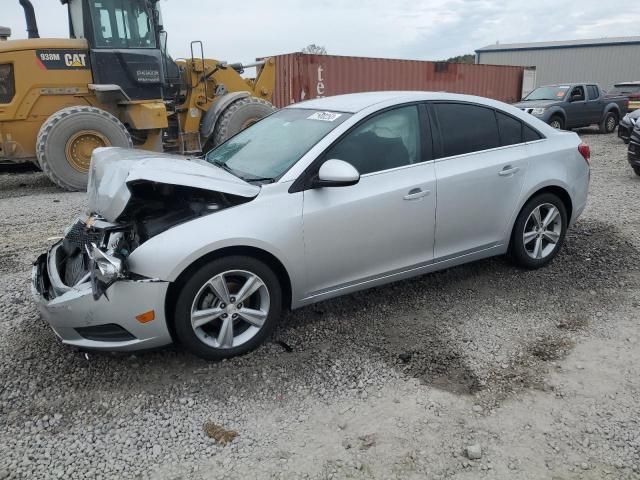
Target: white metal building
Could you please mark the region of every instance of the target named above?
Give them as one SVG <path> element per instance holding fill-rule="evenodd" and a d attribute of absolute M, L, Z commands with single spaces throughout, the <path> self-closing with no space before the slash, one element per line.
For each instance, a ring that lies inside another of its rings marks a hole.
<path fill-rule="evenodd" d="M 598 82 L 603 89 L 609 89 L 617 82 L 640 80 L 640 36 L 565 41 L 490 45 L 476 50 L 476 64 L 513 65 L 535 67 L 536 73 L 535 86 L 568 82 Z"/>

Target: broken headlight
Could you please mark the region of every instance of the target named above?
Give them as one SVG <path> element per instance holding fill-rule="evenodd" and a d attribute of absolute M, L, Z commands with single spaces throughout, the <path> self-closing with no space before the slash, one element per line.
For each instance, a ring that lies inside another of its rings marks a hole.
<path fill-rule="evenodd" d="M 106 252 L 97 247 L 95 243 L 91 243 L 91 247 L 85 246 L 90 260 L 90 276 L 94 300 L 98 300 L 114 282 L 125 277 L 125 264 L 123 256 L 114 252 L 114 249 L 108 249 Z"/>

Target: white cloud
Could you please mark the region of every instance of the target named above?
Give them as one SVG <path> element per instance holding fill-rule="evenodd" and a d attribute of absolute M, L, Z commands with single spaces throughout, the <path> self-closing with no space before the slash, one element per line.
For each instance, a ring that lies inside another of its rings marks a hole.
<path fill-rule="evenodd" d="M 427 59 L 437 60 L 460 54 L 471 53 L 477 48 L 499 41 L 503 43 L 630 35 L 638 34 L 634 21 L 640 13 L 640 4 L 626 3 L 622 15 L 600 0 L 583 0 L 576 8 L 574 3 L 544 0 L 453 0 L 445 2 L 433 0 L 372 0 L 356 2 L 344 2 L 336 0 L 300 0 L 224 2 L 205 0 L 161 0 L 166 28 L 169 33 L 169 49 L 177 56 L 188 55 L 190 40 L 201 39 L 205 46 L 205 55 L 227 61 L 248 61 L 256 57 L 297 51 L 310 43 L 324 45 L 330 54 Z M 67 36 L 67 18 L 65 9 L 55 0 L 32 0 L 36 9 L 41 36 Z M 23 14 L 17 0 L 1 0 L 3 4 L 1 23 L 12 28 L 15 38 L 26 37 Z"/>

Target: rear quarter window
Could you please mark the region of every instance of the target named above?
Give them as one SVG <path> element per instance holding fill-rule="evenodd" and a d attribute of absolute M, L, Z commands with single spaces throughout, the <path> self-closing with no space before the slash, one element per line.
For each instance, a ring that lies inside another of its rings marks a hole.
<path fill-rule="evenodd" d="M 541 138 L 545 138 L 535 130 L 527 125 L 525 123 L 523 126 L 523 140 L 524 142 L 528 142 L 543 139 Z"/>

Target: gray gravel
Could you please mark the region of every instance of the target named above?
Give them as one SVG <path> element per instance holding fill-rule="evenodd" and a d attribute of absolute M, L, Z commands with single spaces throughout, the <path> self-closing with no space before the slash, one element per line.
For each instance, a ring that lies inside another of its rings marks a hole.
<path fill-rule="evenodd" d="M 84 206 L 84 194 L 60 192 L 39 173 L 0 173 L 0 479 L 80 478 L 203 479 L 230 478 L 298 478 L 623 479 L 640 478 L 640 380 L 639 279 L 640 183 L 626 163 L 624 145 L 613 135 L 600 135 L 581 131 L 593 152 L 591 198 L 586 212 L 567 238 L 564 251 L 549 268 L 534 272 L 515 269 L 503 258 L 492 259 L 318 304 L 287 315 L 270 343 L 245 357 L 208 364 L 175 347 L 136 355 L 86 354 L 61 345 L 40 318 L 29 297 L 30 263 Z"/>

